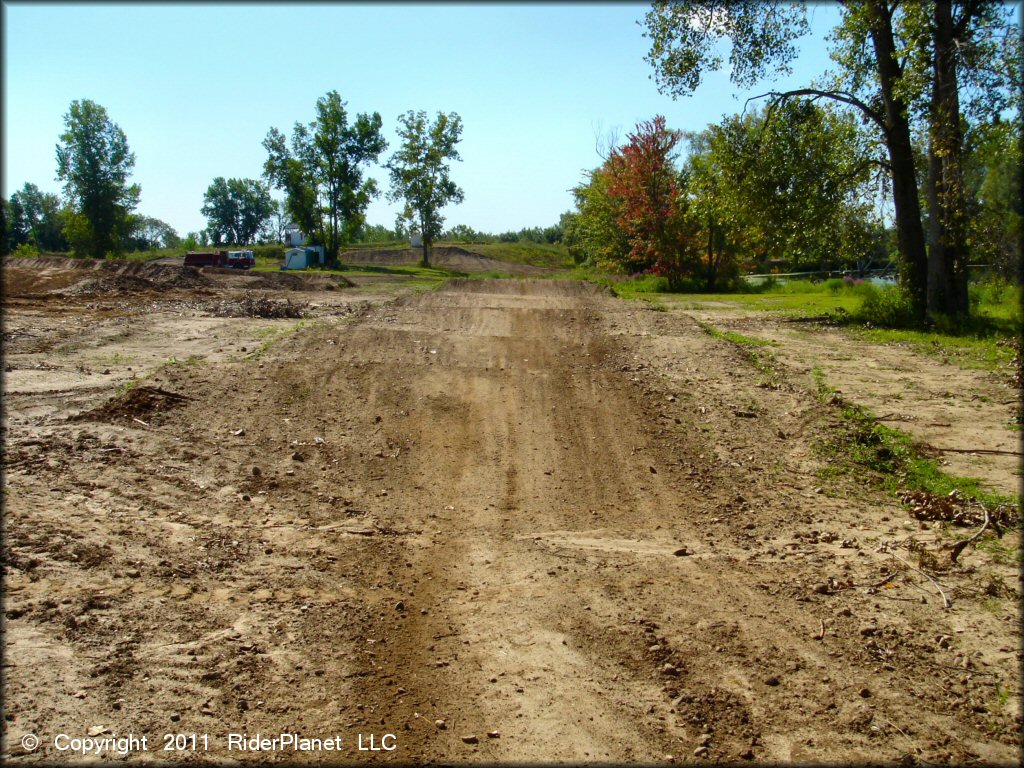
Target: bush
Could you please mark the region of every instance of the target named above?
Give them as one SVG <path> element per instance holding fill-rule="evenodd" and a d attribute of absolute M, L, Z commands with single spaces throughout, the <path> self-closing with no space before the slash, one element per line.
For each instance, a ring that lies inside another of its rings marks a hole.
<path fill-rule="evenodd" d="M 273 244 L 256 245 L 251 248 L 256 258 L 260 258 L 276 260 L 283 260 L 285 249 L 282 244 L 273 243 Z"/>
<path fill-rule="evenodd" d="M 13 251 L 13 255 L 17 257 L 35 257 L 40 255 L 40 251 L 33 245 L 26 243 L 24 243 L 17 246 Z"/>
<path fill-rule="evenodd" d="M 894 286 L 887 286 L 879 288 L 865 282 L 857 289 L 865 298 L 860 308 L 854 315 L 856 320 L 876 327 L 897 328 L 913 327 L 915 323 L 909 304 L 898 288 Z"/>

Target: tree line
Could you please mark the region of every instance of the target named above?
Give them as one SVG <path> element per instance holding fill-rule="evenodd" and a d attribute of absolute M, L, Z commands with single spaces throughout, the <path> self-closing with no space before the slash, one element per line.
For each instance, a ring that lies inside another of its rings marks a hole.
<path fill-rule="evenodd" d="M 929 317 L 968 315 L 967 266 L 971 260 L 989 257 L 1011 272 L 1019 272 L 1021 158 L 1018 131 L 1003 124 L 1006 113 L 1020 119 L 1022 52 L 1020 29 L 1012 20 L 1013 8 L 995 0 L 935 0 L 910 3 L 899 0 L 846 0 L 840 4 L 841 20 L 831 34 L 834 69 L 804 88 L 764 93 L 770 112 L 795 103 L 831 104 L 833 112 L 852 116 L 863 134 L 857 159 L 882 171 L 894 215 L 896 243 L 908 315 L 918 323 Z M 730 44 L 729 74 L 734 83 L 747 88 L 773 74 L 788 71 L 798 52 L 794 41 L 808 32 L 807 4 L 776 0 L 657 0 L 643 22 L 651 45 L 648 57 L 660 90 L 674 98 L 694 93 L 704 74 L 722 68 L 721 43 Z"/>
<path fill-rule="evenodd" d="M 380 193 L 375 179 L 365 177 L 365 171 L 387 149 L 379 113 L 359 114 L 351 119 L 338 91 L 331 91 L 316 102 L 316 118 L 307 125 L 296 121 L 290 143 L 282 132 L 272 127 L 262 145 L 268 153 L 261 180 L 216 177 L 205 192 L 201 209 L 208 226 L 181 239 L 167 223 L 134 213 L 140 199 L 141 187 L 128 181 L 136 161 L 123 131 L 109 118 L 105 108 L 89 100 L 73 101 L 65 118 L 65 130 L 56 149 L 57 178 L 65 183 L 63 200 L 30 184 L 3 202 L 3 254 L 62 250 L 99 258 L 145 248 L 252 243 L 261 238 L 281 241 L 286 224 L 296 224 L 314 243 L 325 247 L 328 263 L 337 263 L 339 249 L 365 230 L 365 209 Z M 450 161 L 460 160 L 456 146 L 461 139 L 462 121 L 457 113 L 439 113 L 431 120 L 424 111 L 409 111 L 398 117 L 400 145 L 384 166 L 390 174 L 389 200 L 404 203 L 395 229 L 414 229 L 423 237 L 423 263 L 429 263 L 431 245 L 443 232 L 444 217 L 439 213 L 447 204 L 462 202 L 463 192 L 450 178 Z M 284 201 L 272 200 L 271 187 L 284 193 Z"/>

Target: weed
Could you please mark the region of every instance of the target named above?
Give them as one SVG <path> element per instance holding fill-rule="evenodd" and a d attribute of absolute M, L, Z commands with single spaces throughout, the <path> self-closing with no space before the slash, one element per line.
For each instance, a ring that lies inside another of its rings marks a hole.
<path fill-rule="evenodd" d="M 144 378 L 132 378 L 118 386 L 116 390 L 116 395 L 122 395 L 127 393 L 136 387 Z"/>

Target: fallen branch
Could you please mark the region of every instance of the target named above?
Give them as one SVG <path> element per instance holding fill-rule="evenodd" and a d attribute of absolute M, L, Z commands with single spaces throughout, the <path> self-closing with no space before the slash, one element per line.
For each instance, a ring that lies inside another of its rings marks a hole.
<path fill-rule="evenodd" d="M 949 452 L 971 454 L 1000 455 L 1024 456 L 1024 453 L 1018 451 L 994 449 L 981 449 L 979 448 L 973 449 L 932 447 L 937 451 L 942 452 Z"/>
<path fill-rule="evenodd" d="M 952 605 L 951 602 L 942 589 L 940 584 L 929 574 L 890 551 L 889 554 L 896 559 L 903 563 L 910 568 L 924 575 L 935 587 L 943 600 L 944 609 L 950 609 Z"/>
<path fill-rule="evenodd" d="M 135 417 L 134 418 L 133 416 L 132 421 L 136 422 L 148 428 L 151 425 L 146 422 L 142 420 Z"/>
<path fill-rule="evenodd" d="M 876 583 L 872 584 L 871 587 L 876 588 L 883 586 L 889 582 L 899 574 L 899 571 L 895 571 L 888 575 L 881 580 Z"/>
<path fill-rule="evenodd" d="M 819 633 L 816 638 L 818 641 L 823 640 L 826 632 L 826 628 L 823 620 L 820 619 L 820 629 Z"/>
<path fill-rule="evenodd" d="M 950 558 L 953 563 L 956 563 L 957 559 L 964 549 L 979 538 L 988 527 L 991 521 L 991 517 L 989 511 L 985 505 L 978 503 L 984 512 L 984 521 L 980 529 L 972 536 L 968 539 L 963 540 L 954 545 L 950 554 Z"/>

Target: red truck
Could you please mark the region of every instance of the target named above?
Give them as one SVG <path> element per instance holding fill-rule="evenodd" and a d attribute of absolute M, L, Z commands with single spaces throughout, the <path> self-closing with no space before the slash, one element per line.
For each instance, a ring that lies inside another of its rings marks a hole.
<path fill-rule="evenodd" d="M 191 251 L 186 254 L 184 260 L 184 266 L 210 266 L 241 269 L 248 269 L 255 266 L 255 258 L 252 250 L 243 250 L 231 251 L 221 250 L 204 252 Z"/>

